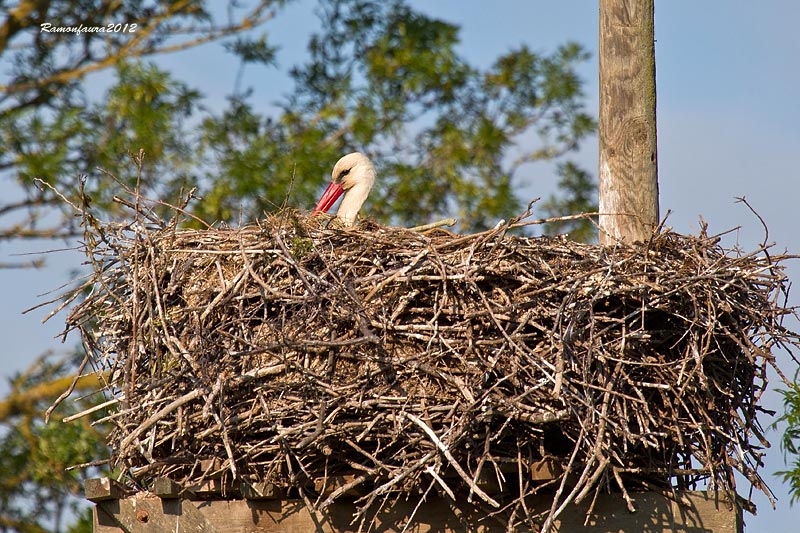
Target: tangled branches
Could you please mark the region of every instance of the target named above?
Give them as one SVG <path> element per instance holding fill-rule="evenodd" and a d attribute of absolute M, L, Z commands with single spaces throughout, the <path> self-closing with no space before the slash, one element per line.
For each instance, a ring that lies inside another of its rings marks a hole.
<path fill-rule="evenodd" d="M 180 229 L 181 217 L 165 222 L 138 217 L 135 223 L 101 223 L 87 217 L 86 249 L 95 271 L 82 290 L 91 292 L 69 313 L 68 328 L 78 329 L 93 362 L 107 375 L 113 457 L 139 489 L 164 476 L 186 486 L 221 478 L 269 485 L 321 510 L 342 496 L 358 497 L 362 529 L 370 529 L 370 513 L 399 499 L 436 492 L 478 508 L 509 526 L 548 527 L 566 505 L 605 491 L 617 491 L 630 503 L 630 490 L 690 488 L 703 481 L 712 488 L 736 493 L 736 472 L 769 494 L 758 472 L 765 440 L 758 420 L 773 350 L 798 339 L 780 324 L 790 311 L 780 301 L 786 283 L 779 256 L 730 254 L 714 238 L 662 232 L 645 245 L 610 247 L 578 244 L 563 238 L 526 238 L 506 234 L 512 224 L 465 237 L 435 230 L 427 234 L 368 223 L 345 231 L 286 210 L 253 226 L 236 229 Z M 551 509 L 537 515 L 526 508 L 526 497 L 544 493 L 553 495 Z M 532 475 L 546 464 L 550 477 Z"/>

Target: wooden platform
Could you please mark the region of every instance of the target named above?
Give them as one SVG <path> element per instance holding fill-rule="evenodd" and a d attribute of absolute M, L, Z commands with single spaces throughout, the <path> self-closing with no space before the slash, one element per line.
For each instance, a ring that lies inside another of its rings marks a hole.
<path fill-rule="evenodd" d="M 94 533 L 184 532 L 211 533 L 336 533 L 355 530 L 350 523 L 355 509 L 354 503 L 338 501 L 330 506 L 325 513 L 310 513 L 302 501 L 278 499 L 253 487 L 250 499 L 201 499 L 179 498 L 167 480 L 159 488 L 160 496 L 152 493 L 125 494 L 109 479 L 87 480 L 87 497 L 94 502 Z M 621 495 L 600 495 L 585 526 L 587 503 L 567 509 L 557 523 L 557 531 L 594 533 L 619 532 L 674 533 L 743 533 L 742 509 L 718 498 L 712 493 L 697 491 L 679 493 L 680 504 L 658 493 L 631 493 L 637 512 L 629 512 Z M 505 525 L 479 515 L 455 511 L 451 501 L 436 497 L 427 499 L 414 513 L 417 501 L 401 502 L 381 512 L 377 519 L 380 532 L 401 532 L 411 516 L 414 523 L 404 530 L 411 533 L 471 531 L 489 533 L 506 531 Z M 544 497 L 530 498 L 530 509 L 537 510 L 547 509 L 551 503 Z"/>

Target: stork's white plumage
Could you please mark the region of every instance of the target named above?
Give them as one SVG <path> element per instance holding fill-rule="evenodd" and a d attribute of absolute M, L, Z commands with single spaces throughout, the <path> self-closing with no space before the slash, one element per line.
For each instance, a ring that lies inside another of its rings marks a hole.
<path fill-rule="evenodd" d="M 327 212 L 340 196 L 344 195 L 336 215 L 344 226 L 351 226 L 355 221 L 358 213 L 373 186 L 376 174 L 374 166 L 366 156 L 358 151 L 344 156 L 335 164 L 332 173 L 332 180 L 315 207 L 314 213 Z"/>

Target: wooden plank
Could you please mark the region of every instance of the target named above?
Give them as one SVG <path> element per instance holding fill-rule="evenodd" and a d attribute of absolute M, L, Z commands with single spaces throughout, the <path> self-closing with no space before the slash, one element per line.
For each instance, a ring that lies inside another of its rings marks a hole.
<path fill-rule="evenodd" d="M 301 500 L 217 500 L 194 502 L 137 495 L 123 500 L 106 500 L 98 503 L 95 510 L 95 533 L 137 533 L 149 531 L 187 531 L 229 533 L 247 532 L 252 533 L 340 533 L 354 530 L 352 520 L 357 506 L 352 502 L 338 501 L 323 512 L 310 513 Z M 602 533 L 625 531 L 643 531 L 657 533 L 743 533 L 742 509 L 711 492 L 677 492 L 679 502 L 656 493 L 630 493 L 637 512 L 630 514 L 620 494 L 603 494 L 598 497 L 592 512 L 586 515 L 590 502 L 569 506 L 555 523 L 556 532 Z M 376 532 L 393 533 L 402 531 L 410 518 L 415 522 L 408 530 L 417 533 L 471 531 L 482 533 L 506 532 L 506 527 L 486 519 L 486 515 L 467 508 L 458 513 L 453 512 L 453 502 L 433 496 L 416 509 L 417 499 L 401 499 L 385 508 L 376 516 Z M 549 509 L 552 500 L 545 496 L 535 496 L 526 500 L 529 510 L 535 513 Z M 527 529 L 516 528 L 522 533 Z"/>
<path fill-rule="evenodd" d="M 733 506 L 723 498 L 703 491 L 678 492 L 679 503 L 658 493 L 630 493 L 636 508 L 636 513 L 627 512 L 623 499 L 618 495 L 603 495 L 599 497 L 596 506 L 587 519 L 585 513 L 589 505 L 585 503 L 562 514 L 557 531 L 578 531 L 582 533 L 603 533 L 611 531 L 643 531 L 657 533 L 743 533 L 743 524 L 741 507 Z"/>
<path fill-rule="evenodd" d="M 228 501 L 216 500 L 203 503 L 200 509 L 218 533 L 238 533 L 245 531 L 252 533 L 343 533 L 357 530 L 352 523 L 356 507 L 353 502 L 338 502 L 331 505 L 325 512 L 310 513 L 303 502 L 295 500 L 234 500 Z M 448 502 L 434 497 L 432 502 L 423 506 L 416 515 L 412 514 L 417 502 L 401 500 L 384 510 L 377 518 L 378 526 L 372 531 L 391 533 L 402 531 L 410 517 L 414 516 L 414 526 L 407 530 L 415 533 L 464 531 L 464 526 L 453 513 Z M 473 525 L 468 529 L 477 533 L 493 531 L 479 525 L 477 513 L 471 512 L 463 513 L 469 517 L 468 523 Z"/>

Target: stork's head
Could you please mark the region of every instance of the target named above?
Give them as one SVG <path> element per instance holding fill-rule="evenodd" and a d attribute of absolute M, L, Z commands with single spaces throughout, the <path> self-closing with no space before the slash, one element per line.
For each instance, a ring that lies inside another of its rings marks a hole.
<path fill-rule="evenodd" d="M 369 159 L 359 151 L 343 156 L 335 165 L 332 172 L 332 179 L 316 206 L 313 213 L 327 212 L 341 195 L 345 194 L 336 215 L 346 227 L 353 224 L 362 205 L 369 193 L 374 183 L 376 174 L 374 167 Z"/>

